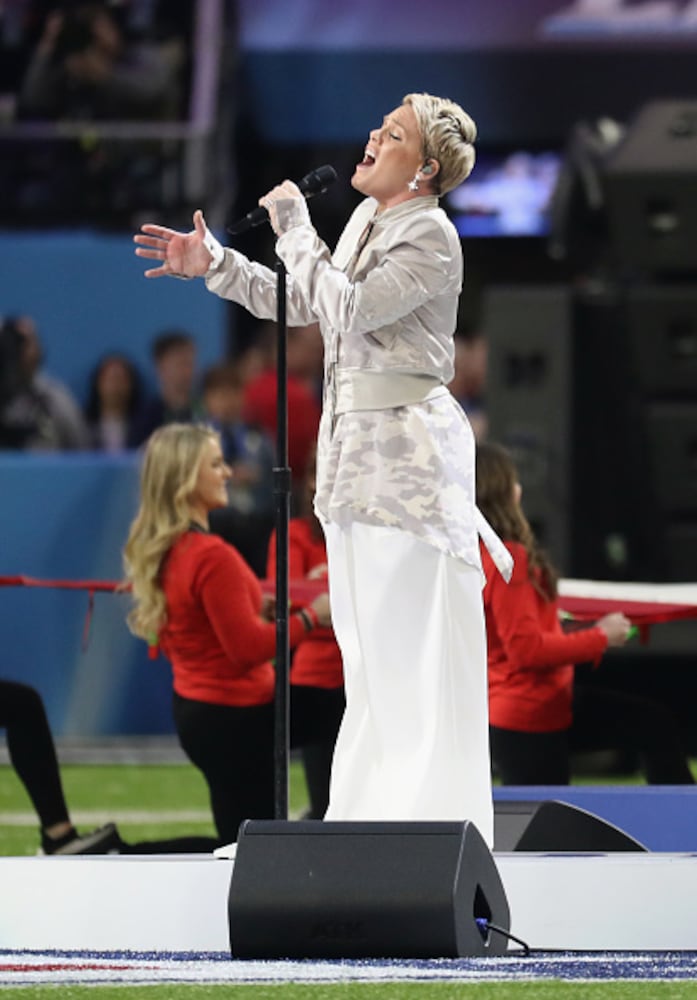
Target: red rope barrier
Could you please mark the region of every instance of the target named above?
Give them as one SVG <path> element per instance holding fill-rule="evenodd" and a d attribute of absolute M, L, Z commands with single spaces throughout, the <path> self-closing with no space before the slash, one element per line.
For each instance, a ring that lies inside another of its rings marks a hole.
<path fill-rule="evenodd" d="M 562 611 L 581 621 L 591 621 L 613 611 L 622 611 L 640 630 L 645 641 L 648 626 L 675 620 L 697 618 L 697 604 L 685 604 L 615 598 L 568 595 L 559 595 L 559 605 Z M 41 579 L 23 575 L 0 576 L 0 586 L 14 586 L 37 587 L 88 591 L 89 601 L 83 636 L 83 650 L 87 645 L 94 604 L 94 595 L 98 592 L 130 592 L 130 585 L 124 581 Z M 297 607 L 309 603 L 326 588 L 326 580 L 297 579 L 289 581 L 291 605 Z M 263 593 L 273 594 L 275 589 L 274 580 L 261 580 Z"/>
<path fill-rule="evenodd" d="M 130 585 L 124 582 L 90 580 L 78 581 L 60 579 L 56 580 L 40 579 L 23 575 L 15 576 L 0 576 L 0 586 L 18 586 L 76 590 L 86 590 L 88 594 L 88 607 L 86 613 L 81 645 L 81 649 L 84 653 L 88 646 L 94 607 L 94 596 L 96 592 L 112 592 L 121 591 L 126 592 L 130 589 Z"/>
<path fill-rule="evenodd" d="M 123 582 L 89 580 L 79 581 L 59 579 L 53 580 L 41 579 L 23 575 L 15 576 L 0 576 L 0 586 L 16 586 L 41 587 L 77 590 L 81 589 L 96 592 L 100 591 L 111 592 L 130 589 L 129 585 Z"/>

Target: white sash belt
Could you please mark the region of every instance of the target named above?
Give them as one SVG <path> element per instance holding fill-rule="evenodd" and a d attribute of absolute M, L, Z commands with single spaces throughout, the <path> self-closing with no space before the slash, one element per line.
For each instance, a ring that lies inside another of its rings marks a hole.
<path fill-rule="evenodd" d="M 448 391 L 438 379 L 432 376 L 395 372 L 343 369 L 335 369 L 334 395 L 335 400 L 334 415 L 338 416 L 346 412 L 386 409 L 418 403 L 442 394 Z"/>
<path fill-rule="evenodd" d="M 449 391 L 437 378 L 426 375 L 351 369 L 338 369 L 333 365 L 331 369 L 334 405 L 333 412 L 335 417 L 347 412 L 386 409 L 423 402 L 441 395 Z M 510 580 L 513 568 L 513 560 L 510 553 L 476 506 L 474 512 L 476 530 L 486 546 L 496 566 L 506 581 Z"/>
<path fill-rule="evenodd" d="M 513 557 L 509 551 L 478 508 L 475 505 L 475 525 L 478 533 L 485 545 L 494 563 L 506 582 L 510 582 L 514 566 Z"/>

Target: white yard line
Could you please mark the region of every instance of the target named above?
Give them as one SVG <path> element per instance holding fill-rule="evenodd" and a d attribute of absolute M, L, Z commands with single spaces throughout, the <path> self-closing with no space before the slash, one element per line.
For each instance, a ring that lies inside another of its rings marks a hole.
<path fill-rule="evenodd" d="M 131 824 L 144 823 L 211 822 L 211 814 L 209 810 L 145 810 L 117 810 L 71 810 L 71 818 L 76 825 L 99 825 L 110 821 Z M 35 812 L 0 811 L 0 826 L 36 826 L 38 821 Z"/>

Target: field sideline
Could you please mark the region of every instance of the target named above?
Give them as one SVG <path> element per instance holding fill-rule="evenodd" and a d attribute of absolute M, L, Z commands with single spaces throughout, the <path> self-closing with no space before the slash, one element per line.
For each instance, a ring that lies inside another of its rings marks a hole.
<path fill-rule="evenodd" d="M 116 822 L 125 840 L 159 839 L 187 835 L 214 836 L 210 814 L 207 791 L 203 778 L 193 766 L 180 758 L 171 763 L 133 761 L 129 763 L 62 763 L 61 768 L 67 802 L 74 822 L 84 830 L 108 821 Z M 38 823 L 25 790 L 11 767 L 0 763 L 0 856 L 34 855 L 38 846 Z M 291 818 L 300 816 L 307 806 L 307 795 L 303 772 L 298 760 L 291 760 L 289 771 L 289 801 Z M 597 775 L 581 776 L 574 780 L 579 784 L 641 784 L 637 776 L 606 774 L 599 779 Z M 693 772 L 697 773 L 697 766 L 692 761 Z M 59 758 L 64 758 L 59 745 Z"/>
<path fill-rule="evenodd" d="M 227 956 L 180 957 L 175 961 L 156 955 L 141 957 L 110 953 L 93 958 L 88 955 L 0 954 L 0 993 L 24 998 L 46 997 L 139 1000 L 178 1000 L 198 997 L 291 1000 L 443 1000 L 472 997 L 493 1000 L 546 1000 L 551 997 L 632 1000 L 697 997 L 694 957 L 673 955 L 543 954 L 523 960 L 512 958 L 414 961 L 332 962 L 235 962 Z"/>
<path fill-rule="evenodd" d="M 187 835 L 214 836 L 206 785 L 200 773 L 189 763 L 65 764 L 61 769 L 66 798 L 73 820 L 80 830 L 86 830 L 109 821 L 115 821 L 124 840 L 154 840 Z M 23 787 L 10 765 L 0 765 L 0 856 L 35 855 L 38 845 L 38 821 Z M 302 767 L 296 762 L 290 762 L 290 816 L 299 815 L 308 803 Z"/>

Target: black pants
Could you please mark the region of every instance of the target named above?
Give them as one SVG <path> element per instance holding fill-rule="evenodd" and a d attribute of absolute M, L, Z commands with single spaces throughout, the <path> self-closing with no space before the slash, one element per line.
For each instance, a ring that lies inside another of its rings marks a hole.
<path fill-rule="evenodd" d="M 606 750 L 632 751 L 638 753 L 645 779 L 650 784 L 690 784 L 694 782 L 680 736 L 675 718 L 662 704 L 627 693 L 577 685 L 574 690 L 573 724 L 569 730 L 552 733 L 526 733 L 490 727 L 492 762 L 503 784 L 538 785 L 568 784 L 570 779 L 570 753 Z"/>
<path fill-rule="evenodd" d="M 18 776 L 24 785 L 38 815 L 42 828 L 68 821 L 69 817 L 61 781 L 55 746 L 42 699 L 36 689 L 20 683 L 0 679 L 0 727 L 6 729 L 9 758 Z"/>
<path fill-rule="evenodd" d="M 290 687 L 291 746 L 300 747 L 310 803 L 307 819 L 322 819 L 328 807 L 331 767 L 334 749 L 345 706 L 344 687 L 328 689 L 294 684 Z"/>
<path fill-rule="evenodd" d="M 574 720 L 571 731 L 571 752 L 616 749 L 637 752 L 646 782 L 650 784 L 694 784 L 678 722 L 672 712 L 659 702 L 629 693 L 601 689 L 577 683 L 574 689 Z"/>
<path fill-rule="evenodd" d="M 182 748 L 192 762 L 203 774 L 208 785 L 214 822 L 222 844 L 237 840 L 238 829 L 243 818 L 268 819 L 274 817 L 274 702 L 259 706 L 241 707 L 216 705 L 184 698 L 175 693 L 173 697 L 174 720 Z M 321 818 L 326 810 L 329 791 L 329 780 L 334 744 L 344 708 L 343 688 L 328 690 L 290 685 L 291 746 L 307 748 L 306 771 L 310 801 L 310 813 L 313 818 Z"/>
<path fill-rule="evenodd" d="M 274 707 L 272 702 L 265 705 L 245 707 L 215 705 L 184 698 L 175 692 L 173 698 L 174 721 L 182 748 L 192 762 L 203 774 L 208 786 L 214 821 L 221 845 L 237 840 L 239 826 L 244 819 L 271 819 L 274 815 Z"/>

